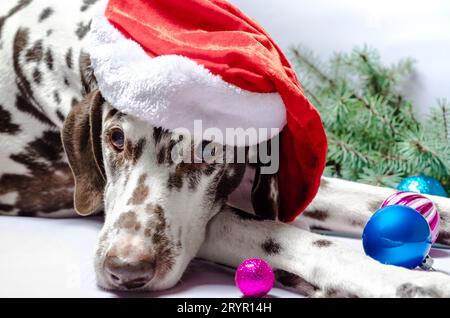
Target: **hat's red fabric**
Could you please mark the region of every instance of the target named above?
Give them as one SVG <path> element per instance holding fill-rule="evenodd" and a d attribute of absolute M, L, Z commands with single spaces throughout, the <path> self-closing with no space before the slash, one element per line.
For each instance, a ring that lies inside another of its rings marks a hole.
<path fill-rule="evenodd" d="M 227 82 L 248 91 L 263 93 L 279 92 L 286 108 L 287 124 L 281 135 L 279 182 L 280 205 L 279 220 L 287 222 L 291 221 L 303 211 L 316 195 L 325 164 L 327 147 L 326 135 L 318 112 L 306 98 L 291 66 L 279 48 L 263 28 L 227 1 L 220 0 L 110 0 L 106 10 L 106 19 L 127 37 L 137 42 L 152 57 L 164 55 L 181 55 L 189 58 L 204 66 Z"/>

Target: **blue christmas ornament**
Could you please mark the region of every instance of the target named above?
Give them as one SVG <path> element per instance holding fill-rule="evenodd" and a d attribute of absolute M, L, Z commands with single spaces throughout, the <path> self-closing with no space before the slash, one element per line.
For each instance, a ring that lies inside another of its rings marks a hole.
<path fill-rule="evenodd" d="M 398 190 L 403 191 L 419 193 L 439 196 L 448 197 L 448 195 L 438 180 L 434 179 L 434 178 L 422 175 L 407 177 L 401 181 L 397 188 Z"/>
<path fill-rule="evenodd" d="M 412 269 L 420 265 L 429 253 L 432 244 L 430 228 L 425 218 L 415 210 L 409 207 L 397 205 L 391 205 L 383 208 L 377 211 L 368 222 L 363 233 L 363 246 L 366 254 L 384 264 L 394 265 Z"/>

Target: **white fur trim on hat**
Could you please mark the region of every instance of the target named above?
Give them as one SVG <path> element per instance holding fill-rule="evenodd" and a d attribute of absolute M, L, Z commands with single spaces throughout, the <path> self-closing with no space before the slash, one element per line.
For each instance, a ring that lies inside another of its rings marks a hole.
<path fill-rule="evenodd" d="M 156 126 L 172 130 L 182 128 L 194 133 L 194 120 L 201 120 L 203 129 L 216 128 L 224 133 L 227 128 L 262 128 L 268 129 L 267 135 L 259 136 L 257 140 L 243 141 L 247 145 L 253 145 L 275 136 L 286 124 L 286 113 L 284 103 L 278 93 L 256 93 L 247 91 L 228 83 L 191 59 L 177 55 L 168 55 L 152 58 L 135 42 L 126 38 L 108 22 L 102 14 L 93 18 L 86 48 L 90 56 L 95 75 L 102 95 L 112 106 L 125 113 L 143 119 Z M 242 146 L 239 141 L 234 141 L 238 146 Z M 234 142 L 225 141 L 230 145 Z"/>

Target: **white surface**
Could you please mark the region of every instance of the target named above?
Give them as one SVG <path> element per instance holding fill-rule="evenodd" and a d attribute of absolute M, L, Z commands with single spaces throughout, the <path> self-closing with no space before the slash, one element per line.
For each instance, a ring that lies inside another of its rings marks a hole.
<path fill-rule="evenodd" d="M 224 298 L 241 296 L 239 291 L 234 285 L 234 270 L 202 261 L 194 261 L 180 283 L 174 288 L 163 292 L 153 293 L 114 293 L 102 290 L 96 286 L 93 268 L 93 258 L 94 248 L 98 233 L 101 227 L 101 220 L 96 218 L 64 219 L 60 220 L 12 217 L 0 217 L 0 297 L 157 297 L 178 297 L 182 298 L 197 297 L 213 297 Z M 450 250 L 433 250 L 432 255 L 435 259 L 437 269 L 450 271 Z M 299 295 L 277 287 L 270 292 L 270 297 L 299 297 Z M 362 250 L 360 240 L 346 239 L 340 239 L 353 248 Z"/>
<path fill-rule="evenodd" d="M 234 285 L 234 270 L 201 261 L 194 261 L 180 283 L 174 288 L 163 292 L 153 293 L 114 293 L 102 290 L 96 286 L 93 265 L 94 248 L 101 225 L 101 220 L 96 218 L 64 219 L 59 220 L 15 217 L 0 217 L 0 297 L 134 297 L 179 297 L 183 298 L 194 297 L 240 297 L 240 292 Z M 275 287 L 270 294 L 274 297 L 298 297 L 298 295 Z"/>
<path fill-rule="evenodd" d="M 450 81 L 450 26 L 450 0 L 436 0 L 430 1 L 418 0 L 305 0 L 230 0 L 263 25 L 285 51 L 291 45 L 302 43 L 314 50 L 320 57 L 326 57 L 335 51 L 348 51 L 354 47 L 366 44 L 379 49 L 386 62 L 395 62 L 404 57 L 413 57 L 417 62 L 417 77 L 409 85 L 408 92 L 424 113 L 428 107 L 435 104 L 436 98 L 450 98 L 450 91 L 447 86 Z"/>

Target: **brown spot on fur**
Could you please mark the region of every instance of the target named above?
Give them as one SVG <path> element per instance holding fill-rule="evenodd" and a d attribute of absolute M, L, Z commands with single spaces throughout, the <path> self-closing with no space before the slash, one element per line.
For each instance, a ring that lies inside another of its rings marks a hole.
<path fill-rule="evenodd" d="M 275 241 L 274 240 L 273 238 L 269 238 L 265 240 L 261 246 L 261 247 L 266 254 L 269 255 L 275 255 L 280 253 L 281 249 L 282 249 L 280 244 Z"/>
<path fill-rule="evenodd" d="M 181 163 L 176 166 L 175 171 L 169 175 L 169 188 L 171 189 L 174 187 L 180 189 L 183 187 L 184 181 L 188 181 L 190 190 L 195 190 L 198 183 L 201 175 L 206 164 L 185 163 Z"/>
<path fill-rule="evenodd" d="M 173 148 L 174 148 L 177 143 L 177 141 L 171 139 L 171 135 L 166 133 L 164 142 L 160 140 L 160 142 L 156 145 L 157 153 L 157 163 L 161 165 L 164 164 L 169 164 L 169 165 L 173 164 L 172 155 Z"/>
<path fill-rule="evenodd" d="M 156 216 L 159 221 L 159 225 L 156 228 L 157 231 L 161 231 L 165 229 L 166 225 L 166 224 L 164 216 L 164 212 L 163 208 L 159 205 L 154 205 L 153 208 L 153 212 Z"/>
<path fill-rule="evenodd" d="M 82 23 L 84 22 L 80 22 L 77 24 L 77 28 L 75 32 L 79 40 L 82 40 L 86 35 L 90 29 L 90 22 L 86 24 Z"/>
<path fill-rule="evenodd" d="M 178 190 L 182 188 L 186 180 L 190 190 L 195 191 L 198 184 L 200 180 L 201 175 L 204 174 L 205 169 L 209 166 L 209 164 L 201 163 L 184 163 L 182 162 L 176 166 L 175 171 L 170 173 L 168 181 L 168 189 L 173 189 L 174 188 Z M 219 179 L 216 179 L 214 185 L 216 188 L 218 183 Z"/>
<path fill-rule="evenodd" d="M 108 113 L 105 118 L 105 121 L 107 121 L 113 118 L 115 115 L 116 114 L 118 113 L 118 110 L 114 108 L 112 109 L 108 112 Z"/>
<path fill-rule="evenodd" d="M 97 2 L 99 0 L 83 0 L 83 5 L 81 6 L 80 11 L 84 12 L 84 11 L 88 10 L 91 6 Z"/>
<path fill-rule="evenodd" d="M 83 87 L 82 94 L 84 95 L 98 88 L 97 85 L 89 54 L 88 54 L 83 51 L 81 51 L 79 57 L 79 64 L 82 86 Z"/>
<path fill-rule="evenodd" d="M 156 146 L 157 145 L 161 142 L 161 141 L 163 137 L 165 138 L 169 136 L 170 138 L 170 133 L 166 130 L 160 127 L 155 127 L 153 130 L 153 138 Z"/>
<path fill-rule="evenodd" d="M 450 245 L 450 232 L 444 231 L 440 231 L 437 239 L 437 243 L 443 244 L 446 245 Z"/>
<path fill-rule="evenodd" d="M 183 182 L 182 175 L 175 173 L 170 173 L 169 176 L 168 183 L 167 185 L 170 190 L 174 189 L 172 188 L 181 189 L 183 186 Z"/>
<path fill-rule="evenodd" d="M 157 232 L 153 233 L 153 235 L 152 240 L 153 244 L 158 245 L 165 241 L 164 233 L 158 232 Z"/>
<path fill-rule="evenodd" d="M 153 235 L 153 231 L 151 227 L 146 227 L 144 231 L 144 235 L 147 237 L 152 237 Z"/>
<path fill-rule="evenodd" d="M 278 269 L 274 271 L 276 280 L 284 286 L 290 288 L 294 288 L 304 296 L 311 296 L 320 289 L 315 285 L 310 283 L 300 276 L 283 270 Z"/>
<path fill-rule="evenodd" d="M 16 108 L 21 111 L 25 113 L 27 113 L 40 121 L 51 126 L 55 125 L 44 115 L 36 108 L 26 99 L 20 95 L 16 95 Z"/>
<path fill-rule="evenodd" d="M 157 159 L 157 163 L 161 165 L 162 164 L 166 161 L 166 150 L 165 148 L 158 150 Z"/>
<path fill-rule="evenodd" d="M 426 288 L 415 285 L 411 283 L 405 283 L 398 287 L 396 291 L 396 296 L 403 298 L 422 297 L 440 298 L 442 296 L 441 292 L 434 288 Z"/>
<path fill-rule="evenodd" d="M 56 114 L 58 118 L 60 121 L 64 122 L 65 118 L 65 117 L 60 110 L 56 110 Z"/>
<path fill-rule="evenodd" d="M 32 1 L 33 0 L 20 0 L 14 7 L 10 9 L 8 13 L 4 16 L 0 17 L 0 39 L 2 38 L 2 34 L 4 23 L 5 25 L 6 20 L 10 18 L 21 10 L 22 10 L 29 5 Z"/>
<path fill-rule="evenodd" d="M 163 208 L 159 205 L 149 204 L 146 209 L 146 212 L 154 217 L 150 220 L 148 222 L 146 226 L 145 233 L 146 236 L 152 236 L 152 241 L 154 245 L 156 255 L 158 255 L 157 262 L 158 275 L 162 276 L 172 269 L 177 252 L 177 245 L 170 241 L 166 233 L 166 229 L 167 225 L 164 216 L 164 212 Z"/>
<path fill-rule="evenodd" d="M 47 49 L 45 53 L 45 60 L 46 64 L 49 69 L 49 70 L 53 70 L 54 66 L 54 60 L 52 52 L 50 49 Z"/>
<path fill-rule="evenodd" d="M 147 185 L 145 185 L 146 177 L 147 179 L 147 174 L 144 174 L 140 176 L 138 181 L 137 186 L 133 192 L 132 196 L 128 202 L 129 205 L 138 205 L 144 203 L 144 202 L 147 197 L 149 193 L 149 189 Z"/>
<path fill-rule="evenodd" d="M 38 68 L 35 68 L 33 72 L 33 81 L 37 84 L 39 85 L 41 83 L 42 79 L 42 75 Z"/>
<path fill-rule="evenodd" d="M 322 221 L 326 220 L 329 216 L 329 215 L 327 212 L 318 210 L 314 210 L 310 211 L 306 211 L 302 213 L 303 216 Z"/>
<path fill-rule="evenodd" d="M 34 45 L 26 52 L 25 56 L 26 62 L 38 62 L 42 60 L 43 56 L 43 51 L 42 40 L 37 40 Z"/>
<path fill-rule="evenodd" d="M 9 157 L 14 160 L 27 166 L 31 170 L 41 170 L 45 171 L 51 167 L 52 162 L 56 162 L 60 161 L 64 162 L 63 157 L 63 149 L 61 143 L 61 137 L 59 132 L 48 130 L 49 131 L 44 131 L 42 136 L 29 143 L 25 148 L 24 151 L 18 154 L 13 154 Z M 23 160 L 18 160 L 18 158 L 23 158 Z"/>
<path fill-rule="evenodd" d="M 177 234 L 178 240 L 176 246 L 179 250 L 182 248 L 182 244 L 181 240 L 183 232 L 183 228 L 180 226 L 178 230 L 178 236 Z"/>
<path fill-rule="evenodd" d="M 365 224 L 365 221 L 353 219 L 352 220 L 351 218 L 350 223 L 353 227 L 364 228 Z"/>
<path fill-rule="evenodd" d="M 164 216 L 164 211 L 162 207 L 160 205 L 156 204 L 148 204 L 146 207 L 146 213 L 152 216 L 153 218 L 148 221 L 146 227 L 146 229 L 151 229 L 148 233 L 152 232 L 153 233 L 154 243 L 157 244 L 162 236 L 165 236 L 166 222 Z"/>
<path fill-rule="evenodd" d="M 256 215 L 258 215 L 265 219 L 275 220 L 278 214 L 279 206 L 278 183 L 278 178 L 276 174 L 269 175 L 260 173 L 261 167 L 257 166 L 255 176 L 255 181 L 252 189 L 251 198 L 253 207 Z M 276 189 L 276 193 L 272 194 L 273 190 L 271 189 Z"/>
<path fill-rule="evenodd" d="M 328 288 L 330 289 L 327 289 L 324 295 L 324 297 L 329 298 L 359 298 L 358 296 L 352 293 L 345 291 L 333 288 Z"/>
<path fill-rule="evenodd" d="M 123 229 L 125 229 L 137 231 L 139 230 L 141 226 L 140 223 L 137 218 L 137 214 L 133 211 L 130 211 L 125 213 L 121 214 L 115 225 L 115 227 Z"/>
<path fill-rule="evenodd" d="M 51 16 L 54 12 L 52 8 L 48 7 L 47 7 L 40 13 L 38 21 L 40 23 L 42 22 Z"/>
<path fill-rule="evenodd" d="M 20 28 L 16 33 L 13 45 L 13 64 L 16 75 L 16 83 L 20 93 L 16 98 L 16 106 L 20 111 L 25 112 L 31 115 L 42 122 L 54 127 L 54 125 L 44 114 L 42 108 L 35 99 L 31 87 L 30 83 L 25 76 L 20 65 L 20 56 L 28 44 L 29 38 L 29 29 Z"/>
<path fill-rule="evenodd" d="M 135 164 L 136 164 L 138 160 L 139 160 L 143 153 L 143 149 L 144 149 L 146 143 L 146 139 L 144 138 L 140 138 L 137 143 L 133 145 L 130 140 L 129 142 L 128 140 L 127 149 L 128 155 L 131 159 L 134 165 Z"/>
<path fill-rule="evenodd" d="M 53 131 L 46 131 L 42 136 L 37 138 L 25 147 L 22 152 L 10 155 L 11 159 L 26 166 L 30 172 L 26 175 L 12 174 L 5 174 L 0 177 L 0 195 L 12 192 L 17 192 L 18 196 L 14 206 L 21 214 L 50 213 L 73 208 L 73 179 L 71 171 L 63 156 L 63 150 L 59 132 Z"/>
<path fill-rule="evenodd" d="M 131 173 L 129 165 L 126 165 L 124 169 L 125 173 L 125 179 L 123 187 L 126 188 L 130 179 Z"/>
<path fill-rule="evenodd" d="M 73 49 L 71 48 L 70 47 L 65 56 L 65 58 L 66 64 L 69 69 L 72 69 L 73 65 Z"/>
<path fill-rule="evenodd" d="M 222 171 L 217 173 L 213 179 L 208 190 L 209 194 L 213 194 L 214 195 L 213 199 L 216 205 L 224 205 L 228 197 L 238 186 L 242 180 L 243 176 L 245 172 L 245 164 L 228 164 L 223 167 Z"/>
<path fill-rule="evenodd" d="M 14 135 L 21 131 L 20 126 L 12 122 L 11 114 L 6 109 L 5 110 L 1 104 L 0 107 L 0 133 L 8 133 L 6 134 Z"/>
<path fill-rule="evenodd" d="M 368 211 L 372 211 L 370 212 L 375 213 L 379 208 L 380 210 L 380 207 L 382 203 L 381 201 L 369 201 L 368 204 Z"/>
<path fill-rule="evenodd" d="M 194 191 L 196 190 L 199 183 L 200 183 L 200 179 L 201 175 L 199 173 L 196 173 L 189 175 L 188 182 L 188 186 L 190 190 Z"/>
<path fill-rule="evenodd" d="M 441 222 L 446 223 L 450 223 L 450 213 L 448 216 L 447 213 L 443 214 L 441 214 L 440 218 Z M 437 203 L 436 205 L 438 210 L 440 211 L 444 211 L 448 209 L 445 208 L 440 206 L 441 205 Z"/>
<path fill-rule="evenodd" d="M 114 177 L 118 176 L 121 171 L 121 170 L 125 163 L 124 156 L 118 155 L 112 152 L 111 151 L 108 155 L 107 160 L 108 160 L 112 176 Z"/>
<path fill-rule="evenodd" d="M 321 248 L 324 247 L 328 247 L 333 244 L 332 243 L 332 242 L 328 240 L 322 239 L 318 240 L 317 240 L 313 242 L 313 245 Z"/>
<path fill-rule="evenodd" d="M 72 98 L 71 105 L 73 107 L 80 102 L 79 101 L 79 100 L 75 98 Z"/>
<path fill-rule="evenodd" d="M 20 65 L 19 66 L 19 61 L 20 55 L 24 49 L 25 49 L 28 44 L 29 38 L 29 29 L 21 28 L 16 32 L 16 34 L 14 40 L 13 55 L 16 72 Z"/>
<path fill-rule="evenodd" d="M 59 104 L 57 105 L 61 104 L 61 99 L 60 95 L 58 91 L 54 91 L 53 94 L 53 98 L 56 104 Z"/>
<path fill-rule="evenodd" d="M 204 167 L 204 174 L 207 176 L 209 176 L 213 174 L 216 170 L 216 166 L 214 165 L 208 165 L 208 167 L 207 165 L 205 169 Z"/>
<path fill-rule="evenodd" d="M 208 199 L 217 205 L 223 204 L 226 200 L 228 196 L 239 184 L 245 171 L 245 164 L 219 164 L 200 162 L 202 163 L 188 163 L 182 162 L 176 165 L 175 170 L 169 174 L 167 185 L 170 190 L 174 189 L 179 190 L 187 183 L 190 191 L 195 191 L 202 175 L 206 175 L 211 176 L 215 171 L 216 173 L 209 185 L 207 191 Z M 156 145 L 157 151 L 157 160 L 159 164 L 166 163 L 173 164 L 169 159 L 174 146 L 182 140 L 173 140 L 171 134 L 160 128 L 154 128 L 153 135 Z M 191 149 L 191 155 L 194 156 L 195 148 L 192 142 Z"/>

